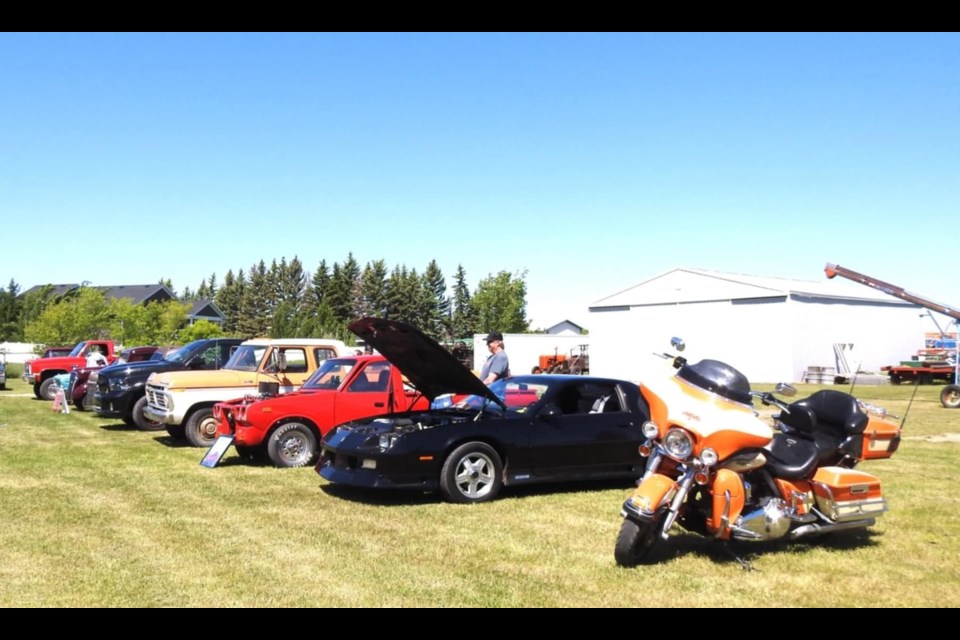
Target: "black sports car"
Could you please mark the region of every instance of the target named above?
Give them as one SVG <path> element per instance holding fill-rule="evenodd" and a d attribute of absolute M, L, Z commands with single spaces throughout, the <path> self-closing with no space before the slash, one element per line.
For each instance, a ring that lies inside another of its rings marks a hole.
<path fill-rule="evenodd" d="M 589 376 L 563 375 L 522 375 L 499 381 L 487 387 L 449 352 L 417 329 L 400 322 L 366 317 L 351 324 L 350 329 L 399 368 L 414 387 L 432 401 L 430 411 L 396 413 L 345 423 L 330 431 L 323 439 L 316 471 L 330 482 L 358 487 L 439 490 L 448 501 L 464 503 L 481 502 L 495 498 L 504 485 L 604 478 L 638 478 L 646 461 L 637 452 L 644 439 L 640 429 L 650 411 L 635 382 Z"/>

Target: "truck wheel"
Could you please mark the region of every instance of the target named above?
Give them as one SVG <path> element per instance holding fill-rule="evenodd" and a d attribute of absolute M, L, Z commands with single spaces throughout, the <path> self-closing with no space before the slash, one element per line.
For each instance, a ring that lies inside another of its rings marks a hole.
<path fill-rule="evenodd" d="M 217 422 L 214 418 L 212 408 L 208 407 L 196 410 L 189 418 L 185 424 L 185 435 L 188 442 L 195 447 L 208 447 L 212 445 L 217 438 Z"/>
<path fill-rule="evenodd" d="M 82 396 L 78 399 L 73 399 L 73 403 L 75 407 L 78 411 L 86 411 L 86 407 L 84 401 L 85 396 Z"/>
<path fill-rule="evenodd" d="M 299 422 L 290 422 L 279 427 L 269 438 L 267 448 L 270 460 L 276 467 L 291 468 L 297 468 L 306 466 L 312 462 L 317 452 L 317 441 L 314 434 L 307 425 Z"/>
<path fill-rule="evenodd" d="M 35 395 L 35 397 L 42 400 L 44 398 L 43 397 L 40 391 L 40 383 L 35 383 L 33 386 L 33 391 Z"/>
<path fill-rule="evenodd" d="M 940 400 L 943 407 L 948 408 L 956 408 L 960 407 L 960 385 L 952 384 L 948 384 L 940 391 Z"/>
<path fill-rule="evenodd" d="M 40 383 L 38 393 L 38 397 L 43 400 L 53 401 L 56 395 L 58 385 L 56 383 L 55 379 L 51 377 Z"/>
<path fill-rule="evenodd" d="M 144 395 L 137 400 L 134 405 L 130 417 L 135 427 L 142 431 L 154 432 L 163 430 L 166 427 L 164 423 L 152 420 L 148 418 L 144 415 L 144 411 L 148 404 L 148 398 Z"/>

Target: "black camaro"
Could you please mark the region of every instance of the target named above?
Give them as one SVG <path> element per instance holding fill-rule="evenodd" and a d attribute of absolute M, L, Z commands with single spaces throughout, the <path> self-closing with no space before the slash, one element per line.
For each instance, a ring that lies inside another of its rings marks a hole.
<path fill-rule="evenodd" d="M 323 437 L 317 472 L 330 482 L 358 487 L 439 490 L 448 501 L 466 503 L 493 500 L 504 485 L 606 478 L 637 478 L 642 473 L 644 461 L 637 449 L 644 440 L 640 429 L 650 411 L 635 382 L 577 375 L 524 375 L 501 380 L 487 387 L 439 344 L 415 328 L 399 322 L 366 317 L 351 324 L 350 329 L 399 368 L 414 387 L 432 401 L 430 411 L 390 414 L 342 424 Z"/>

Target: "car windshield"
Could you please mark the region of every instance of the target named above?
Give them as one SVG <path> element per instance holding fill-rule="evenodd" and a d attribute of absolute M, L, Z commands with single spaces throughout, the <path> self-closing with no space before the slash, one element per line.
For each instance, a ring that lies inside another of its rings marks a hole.
<path fill-rule="evenodd" d="M 356 365 L 356 360 L 336 358 L 323 361 L 318 369 L 301 387 L 304 390 L 337 389 L 348 376 L 350 372 Z"/>
<path fill-rule="evenodd" d="M 198 349 L 208 342 L 205 340 L 197 340 L 177 349 L 172 350 L 167 353 L 161 358 L 166 361 L 176 363 L 183 363 L 194 355 Z"/>
<path fill-rule="evenodd" d="M 503 380 L 498 380 L 490 385 L 489 389 L 506 404 L 508 413 L 524 413 L 533 405 L 538 402 L 548 389 L 548 383 L 541 379 L 530 381 L 523 379 L 510 378 Z M 478 395 L 470 395 L 458 400 L 453 406 L 459 409 L 470 408 L 487 410 L 496 413 L 503 413 L 503 408 L 486 397 Z"/>
<path fill-rule="evenodd" d="M 247 371 L 253 372 L 258 370 L 260 364 L 268 348 L 266 345 L 240 345 L 230 358 L 223 368 L 232 370 Z"/>

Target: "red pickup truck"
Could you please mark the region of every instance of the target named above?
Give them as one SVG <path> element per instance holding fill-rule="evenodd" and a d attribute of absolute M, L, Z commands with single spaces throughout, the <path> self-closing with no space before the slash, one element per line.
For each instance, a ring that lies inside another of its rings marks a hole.
<path fill-rule="evenodd" d="M 93 348 L 98 349 L 110 365 L 117 360 L 118 356 L 114 342 L 107 340 L 90 340 L 80 342 L 75 345 L 68 356 L 39 358 L 27 361 L 24 366 L 23 380 L 33 385 L 34 394 L 40 399 L 53 401 L 57 390 L 54 376 L 71 373 L 75 367 L 80 368 L 86 367 L 88 352 Z"/>
<path fill-rule="evenodd" d="M 404 381 L 401 372 L 380 355 L 331 358 L 324 361 L 315 373 L 295 392 L 267 398 L 248 397 L 215 404 L 213 414 L 218 423 L 217 435 L 235 436 L 234 445 L 242 457 L 265 453 L 273 464 L 279 467 L 303 467 L 313 462 L 319 450 L 319 443 L 322 436 L 335 426 L 351 420 L 392 412 L 429 409 L 429 401 Z"/>

